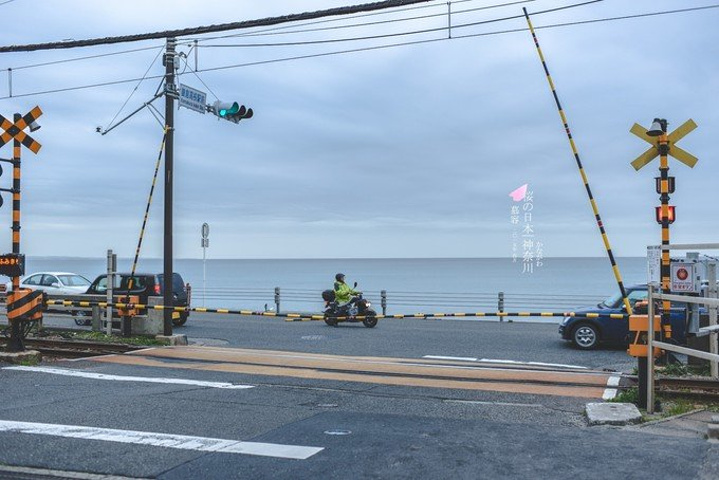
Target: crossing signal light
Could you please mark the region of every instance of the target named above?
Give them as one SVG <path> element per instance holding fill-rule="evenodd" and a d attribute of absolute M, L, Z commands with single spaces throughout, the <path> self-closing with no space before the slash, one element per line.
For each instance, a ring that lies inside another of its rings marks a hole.
<path fill-rule="evenodd" d="M 220 118 L 236 123 L 243 119 L 248 119 L 253 116 L 253 112 L 252 108 L 247 108 L 243 105 L 240 105 L 236 102 L 223 102 L 218 100 L 211 106 L 211 111 Z"/>
<path fill-rule="evenodd" d="M 674 223 L 675 219 L 675 206 L 669 205 L 668 204 L 667 209 L 668 214 L 667 215 L 668 223 L 670 224 Z M 661 211 L 662 207 L 657 205 L 655 212 L 656 212 L 656 219 L 657 223 L 662 224 L 662 215 Z"/>

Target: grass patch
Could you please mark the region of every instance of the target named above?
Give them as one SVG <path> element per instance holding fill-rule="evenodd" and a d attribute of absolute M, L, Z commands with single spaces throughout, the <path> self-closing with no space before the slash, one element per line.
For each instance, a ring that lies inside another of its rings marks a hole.
<path fill-rule="evenodd" d="M 16 362 L 16 365 L 23 366 L 37 366 L 40 362 L 38 358 L 37 357 L 33 357 L 31 358 L 27 358 Z"/>
<path fill-rule="evenodd" d="M 78 332 L 67 335 L 63 335 L 63 337 L 72 340 L 80 340 L 93 341 L 105 343 L 124 344 L 144 346 L 157 346 L 166 345 L 162 342 L 157 340 L 153 337 L 141 336 L 134 336 L 128 337 L 107 335 L 101 332 Z"/>
<path fill-rule="evenodd" d="M 617 394 L 617 396 L 608 401 L 618 403 L 629 403 L 638 404 L 639 398 L 639 392 L 638 387 L 631 387 L 631 388 L 624 390 Z"/>

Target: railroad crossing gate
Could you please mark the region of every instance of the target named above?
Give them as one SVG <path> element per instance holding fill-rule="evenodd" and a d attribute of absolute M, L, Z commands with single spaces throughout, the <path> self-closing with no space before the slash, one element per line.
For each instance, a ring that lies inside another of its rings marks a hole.
<path fill-rule="evenodd" d="M 677 146 L 677 142 L 697 127 L 696 123 L 691 118 L 667 136 L 669 147 L 668 154 L 691 168 L 697 163 L 698 159 L 694 156 Z M 647 129 L 636 123 L 635 123 L 629 131 L 653 146 L 630 163 L 637 171 L 649 163 L 660 154 L 659 141 L 659 137 L 654 137 L 647 134 Z"/>

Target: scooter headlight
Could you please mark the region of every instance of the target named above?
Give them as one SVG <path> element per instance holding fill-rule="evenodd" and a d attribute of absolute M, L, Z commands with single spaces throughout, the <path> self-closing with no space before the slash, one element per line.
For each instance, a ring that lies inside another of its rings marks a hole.
<path fill-rule="evenodd" d="M 369 307 L 371 306 L 371 302 L 370 301 L 366 301 L 366 306 Z"/>

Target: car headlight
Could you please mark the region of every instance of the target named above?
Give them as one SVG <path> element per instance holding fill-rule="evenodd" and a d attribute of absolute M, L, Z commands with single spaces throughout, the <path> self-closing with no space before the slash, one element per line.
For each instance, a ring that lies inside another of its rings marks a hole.
<path fill-rule="evenodd" d="M 562 321 L 561 325 L 566 326 L 570 320 L 572 318 L 570 317 L 564 317 L 563 321 Z"/>

